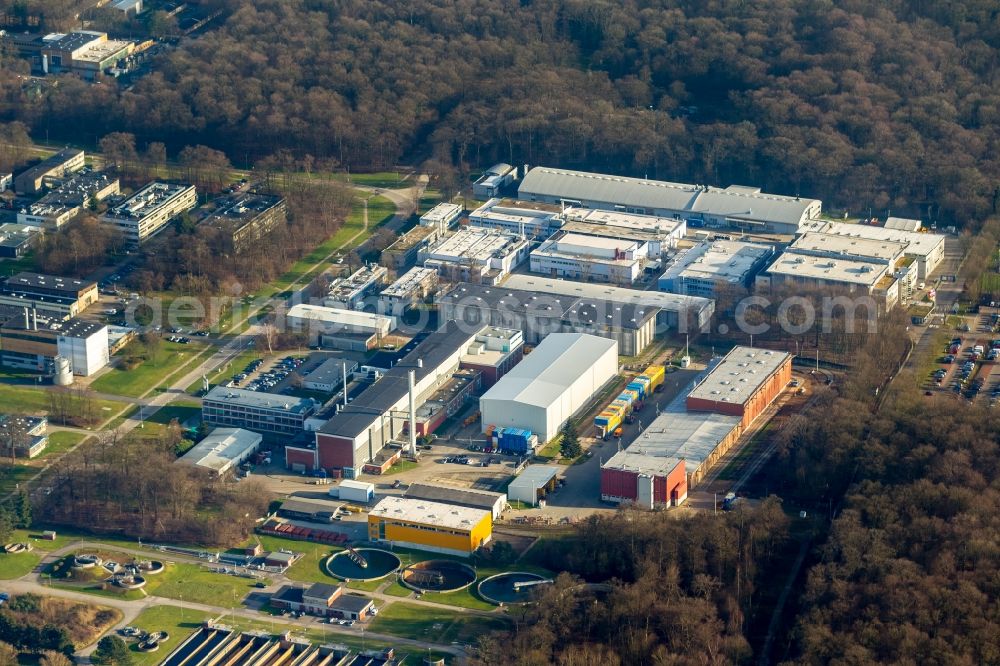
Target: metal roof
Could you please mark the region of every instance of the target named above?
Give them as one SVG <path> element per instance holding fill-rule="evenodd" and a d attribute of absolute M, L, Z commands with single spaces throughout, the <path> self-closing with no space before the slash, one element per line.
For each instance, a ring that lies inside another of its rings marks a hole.
<path fill-rule="evenodd" d="M 874 239 L 815 232 L 808 232 L 801 235 L 790 245 L 786 251 L 801 254 L 818 253 L 827 255 L 832 254 L 863 259 L 874 259 L 886 262 L 892 262 L 897 258 L 903 255 L 907 245 L 906 243 L 884 239 Z"/>
<path fill-rule="evenodd" d="M 672 259 L 659 279 L 664 280 L 678 279 L 723 281 L 733 284 L 745 282 L 749 272 L 774 252 L 773 246 L 735 241 L 723 241 L 702 242 L 678 254 Z"/>
<path fill-rule="evenodd" d="M 643 310 L 657 309 L 672 312 L 702 312 L 714 310 L 714 301 L 707 298 L 674 294 L 649 290 L 640 290 L 595 283 L 586 283 L 518 274 L 510 276 L 499 289 L 508 288 L 512 289 L 531 290 L 537 293 L 558 294 L 588 299 L 592 301 L 632 307 L 643 317 Z"/>
<path fill-rule="evenodd" d="M 353 438 L 365 431 L 371 424 L 405 397 L 408 391 L 408 371 L 414 368 L 417 382 L 432 372 L 439 372 L 439 366 L 448 358 L 469 345 L 475 337 L 475 333 L 465 330 L 453 321 L 447 321 L 443 326 L 423 340 L 378 380 L 359 395 L 348 405 L 323 425 L 319 432 L 331 435 Z"/>
<path fill-rule="evenodd" d="M 258 447 L 262 439 L 262 435 L 251 431 L 239 428 L 224 428 L 220 427 L 214 429 L 202 440 L 176 461 L 210 469 L 219 472 L 224 471 L 232 465 L 234 460 L 238 460 L 248 451 Z"/>
<path fill-rule="evenodd" d="M 945 242 L 945 235 L 926 233 L 920 233 L 863 224 L 855 224 L 814 220 L 803 225 L 800 229 L 800 233 L 809 231 L 859 238 L 900 242 L 907 244 L 905 254 L 919 256 L 928 256 Z"/>
<path fill-rule="evenodd" d="M 505 494 L 469 488 L 463 488 L 421 483 L 411 483 L 403 495 L 408 498 L 429 500 L 468 506 L 476 508 L 492 509 L 499 500 L 507 498 Z"/>
<path fill-rule="evenodd" d="M 801 254 L 794 252 L 785 252 L 778 256 L 772 265 L 765 272 L 770 275 L 791 276 L 806 279 L 860 285 L 871 288 L 886 274 L 889 265 L 857 258 L 841 257 L 834 259 L 828 257 Z"/>
<path fill-rule="evenodd" d="M 383 329 L 387 326 L 391 329 L 395 322 L 394 318 L 363 311 L 299 303 L 292 306 L 286 313 L 286 319 L 295 318 L 348 327 L 369 328 L 377 331 Z"/>
<path fill-rule="evenodd" d="M 311 398 L 301 398 L 279 394 L 253 391 L 232 387 L 220 386 L 215 387 L 204 397 L 203 401 L 217 402 L 229 405 L 236 405 L 258 409 L 267 409 L 296 414 L 308 414 L 315 408 L 316 404 Z"/>
<path fill-rule="evenodd" d="M 544 338 L 533 351 L 509 371 L 482 396 L 482 400 L 506 400 L 546 408 L 555 403 L 582 374 L 588 372 L 595 360 L 613 349 L 617 355 L 617 342 L 611 339 L 580 333 L 552 333 Z"/>
<path fill-rule="evenodd" d="M 282 502 L 279 511 L 285 511 L 306 514 L 334 513 L 343 503 L 325 500 L 296 497 L 290 497 Z"/>
<path fill-rule="evenodd" d="M 692 398 L 739 404 L 743 404 L 792 356 L 788 353 L 742 346 L 737 346 L 715 364 L 688 396 Z"/>
<path fill-rule="evenodd" d="M 592 326 L 605 328 L 638 329 L 660 312 L 661 308 L 657 306 L 635 304 L 605 296 L 592 297 L 566 294 L 539 285 L 521 288 L 512 285 L 492 286 L 468 283 L 458 283 L 451 291 L 439 297 L 439 302 L 445 302 L 466 308 L 478 308 L 532 316 L 537 318 L 572 322 L 584 327 Z M 508 281 L 519 285 L 521 280 L 541 279 L 522 276 L 512 276 Z M 693 297 L 661 294 L 678 299 L 689 299 Z M 596 288 L 600 286 L 580 283 L 566 283 Z M 712 304 L 707 298 L 696 300 Z M 659 292 L 635 292 L 656 295 Z"/>
<path fill-rule="evenodd" d="M 43 290 L 49 292 L 60 292 L 75 297 L 79 293 L 96 287 L 96 282 L 29 272 L 20 272 L 8 278 L 0 289 L 5 293 L 13 293 L 18 294 L 28 292 L 32 290 Z"/>
<path fill-rule="evenodd" d="M 484 518 L 492 516 L 491 512 L 484 509 L 465 507 L 422 499 L 389 496 L 382 499 L 369 511 L 369 515 L 389 520 L 394 520 L 459 530 L 470 530 L 480 523 Z"/>
<path fill-rule="evenodd" d="M 884 227 L 887 229 L 907 231 L 912 232 L 918 232 L 922 225 L 920 220 L 906 218 L 888 217 L 886 220 Z"/>
<path fill-rule="evenodd" d="M 534 465 L 528 465 L 521 474 L 511 481 L 508 487 L 508 495 L 511 489 L 519 489 L 532 492 L 545 485 L 558 476 L 561 470 L 558 466 Z"/>
<path fill-rule="evenodd" d="M 625 177 L 536 166 L 527 173 L 519 187 L 519 198 L 538 196 L 583 201 L 595 201 L 608 204 L 674 211 L 680 214 L 700 213 L 743 219 L 798 224 L 806 218 L 810 208 L 820 201 L 762 193 L 756 188 L 734 186 L 724 189 L 713 187 Z"/>

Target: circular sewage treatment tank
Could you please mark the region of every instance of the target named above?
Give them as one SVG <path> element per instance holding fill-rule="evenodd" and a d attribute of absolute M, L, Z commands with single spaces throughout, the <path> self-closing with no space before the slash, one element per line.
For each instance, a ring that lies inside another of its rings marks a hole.
<path fill-rule="evenodd" d="M 528 603 L 534 600 L 535 594 L 539 586 L 531 586 L 518 590 L 514 588 L 515 583 L 542 581 L 549 580 L 540 575 L 527 572 L 509 572 L 492 576 L 481 581 L 477 588 L 479 594 L 484 600 L 498 605 L 503 604 L 507 605 L 512 604 Z"/>
<path fill-rule="evenodd" d="M 399 569 L 401 565 L 400 559 L 394 554 L 388 551 L 372 548 L 358 548 L 353 551 L 361 556 L 367 564 L 367 567 L 363 567 L 352 558 L 349 551 L 342 551 L 330 556 L 325 563 L 326 572 L 339 579 L 360 581 L 377 580 L 386 577 Z"/>
<path fill-rule="evenodd" d="M 419 592 L 453 592 L 466 588 L 476 581 L 476 571 L 468 565 L 458 561 L 437 559 L 419 562 L 409 566 L 402 572 L 402 581 L 404 585 Z"/>

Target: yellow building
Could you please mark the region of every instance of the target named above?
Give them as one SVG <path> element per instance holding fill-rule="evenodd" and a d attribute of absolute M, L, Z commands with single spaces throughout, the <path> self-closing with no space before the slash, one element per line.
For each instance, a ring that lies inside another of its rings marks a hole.
<path fill-rule="evenodd" d="M 381 500 L 369 513 L 369 539 L 374 542 L 385 542 L 417 549 L 469 557 L 478 547 L 490 541 L 492 530 L 492 516 L 490 511 L 419 499 L 390 496 Z"/>

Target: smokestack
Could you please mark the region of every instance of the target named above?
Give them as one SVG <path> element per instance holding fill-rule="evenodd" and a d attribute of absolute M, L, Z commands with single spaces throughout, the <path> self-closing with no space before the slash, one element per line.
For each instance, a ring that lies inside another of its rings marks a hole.
<path fill-rule="evenodd" d="M 409 389 L 408 393 L 409 407 L 409 442 L 410 454 L 415 456 L 417 451 L 416 446 L 416 428 L 415 405 L 415 370 L 410 369 L 408 373 L 408 379 Z M 422 361 L 418 360 L 418 365 L 422 365 Z"/>
<path fill-rule="evenodd" d="M 342 375 L 343 397 L 343 404 L 346 408 L 348 401 L 348 386 L 347 379 L 346 360 L 342 362 Z"/>
<path fill-rule="evenodd" d="M 32 330 L 37 330 L 37 312 L 35 308 L 32 308 L 31 314 L 32 324 Z"/>
<path fill-rule="evenodd" d="M 30 330 L 29 310 L 28 306 L 23 308 L 24 318 L 24 326 L 25 330 Z"/>

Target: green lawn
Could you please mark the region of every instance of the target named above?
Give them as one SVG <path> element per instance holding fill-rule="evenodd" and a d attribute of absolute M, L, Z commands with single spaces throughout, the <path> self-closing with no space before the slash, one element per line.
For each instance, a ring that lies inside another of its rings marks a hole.
<path fill-rule="evenodd" d="M 294 552 L 303 553 L 303 557 L 290 567 L 286 574 L 289 579 L 304 582 L 313 582 L 334 583 L 338 580 L 327 574 L 322 564 L 329 555 L 342 549 L 333 546 L 286 539 L 270 536 L 260 535 L 259 540 L 264 549 L 270 551 L 278 551 L 282 549 L 288 549 Z"/>
<path fill-rule="evenodd" d="M 469 615 L 460 611 L 450 611 L 401 602 L 395 602 L 382 609 L 371 625 L 372 631 L 382 632 L 417 640 L 425 640 L 441 644 L 448 644 L 453 641 L 468 644 L 475 643 L 478 637 L 506 627 L 506 619 L 499 615 L 495 618 Z"/>
<path fill-rule="evenodd" d="M 8 458 L 6 463 L 0 466 L 0 494 L 5 495 L 16 490 L 18 484 L 23 484 L 29 479 L 39 472 L 39 468 L 18 463 L 10 466 Z"/>
<path fill-rule="evenodd" d="M 129 624 L 146 631 L 166 631 L 170 637 L 162 643 L 159 650 L 153 653 L 138 652 L 134 642 L 131 647 L 131 663 L 135 666 L 154 666 L 159 663 L 204 622 L 214 616 L 205 612 L 168 605 L 160 605 L 146 608 Z"/>
<path fill-rule="evenodd" d="M 376 173 L 352 174 L 333 174 L 334 179 L 344 182 L 350 182 L 356 185 L 366 187 L 389 189 L 404 189 L 411 186 L 413 182 L 409 180 L 402 180 L 407 175 L 403 172 L 374 172 Z"/>
<path fill-rule="evenodd" d="M 155 413 L 144 420 L 143 434 L 150 436 L 156 436 L 162 433 L 165 428 L 175 417 L 183 428 L 188 421 L 195 426 L 200 419 L 201 407 L 199 403 L 191 401 L 179 400 L 159 408 Z"/>
<path fill-rule="evenodd" d="M 225 607 L 236 606 L 255 588 L 253 579 L 211 572 L 199 565 L 181 562 L 168 566 L 167 570 L 158 576 L 151 576 L 145 590 L 148 595 L 152 595 Z"/>
<path fill-rule="evenodd" d="M 27 271 L 32 272 L 37 271 L 37 265 L 35 260 L 34 251 L 16 259 L 5 259 L 0 262 L 0 276 L 7 277 L 17 273 Z"/>
<path fill-rule="evenodd" d="M 41 560 L 42 556 L 36 551 L 22 553 L 0 553 L 0 579 L 5 580 L 15 579 L 30 573 Z"/>
<path fill-rule="evenodd" d="M 148 359 L 132 370 L 112 368 L 91 385 L 94 390 L 106 393 L 131 397 L 140 397 L 167 381 L 172 374 L 209 347 L 199 343 L 182 344 L 163 342 L 156 359 Z"/>
<path fill-rule="evenodd" d="M 416 468 L 418 464 L 409 460 L 401 459 L 384 472 L 382 476 L 386 476 L 408 471 Z"/>
<path fill-rule="evenodd" d="M 0 384 L 0 405 L 5 412 L 10 412 L 32 414 L 43 414 L 50 411 L 50 403 L 47 390 L 30 386 L 14 386 L 7 384 Z M 122 403 L 105 400 L 95 400 L 99 411 L 108 408 L 115 413 L 123 407 Z"/>
<path fill-rule="evenodd" d="M 410 589 L 394 581 L 388 587 L 383 590 L 383 593 L 390 596 L 403 597 L 410 597 L 414 592 Z"/>
<path fill-rule="evenodd" d="M 64 431 L 58 431 L 50 434 L 48 445 L 39 457 L 53 456 L 61 454 L 76 446 L 89 436 L 80 433 Z"/>

